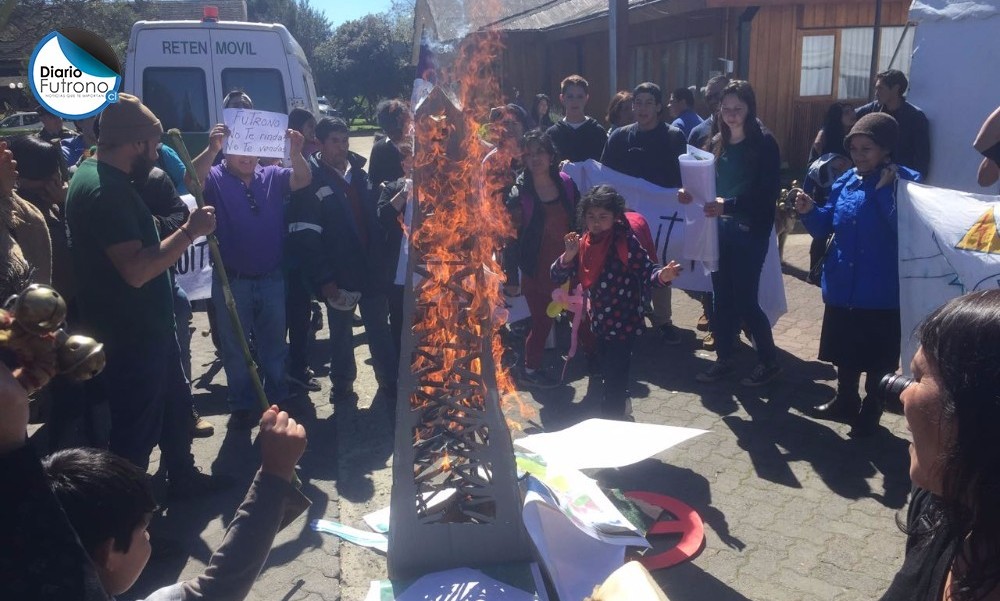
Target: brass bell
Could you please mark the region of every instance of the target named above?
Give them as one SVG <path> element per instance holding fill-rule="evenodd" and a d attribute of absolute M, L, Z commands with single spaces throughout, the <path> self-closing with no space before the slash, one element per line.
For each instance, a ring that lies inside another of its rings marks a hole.
<path fill-rule="evenodd" d="M 52 287 L 41 284 L 31 284 L 18 295 L 12 299 L 13 303 L 12 312 L 18 325 L 30 333 L 37 335 L 43 335 L 56 331 L 65 320 L 67 311 L 65 302 L 59 293 Z"/>
<path fill-rule="evenodd" d="M 76 381 L 85 381 L 91 379 L 103 370 L 106 360 L 103 350 L 103 345 L 92 338 L 81 335 L 71 335 L 57 348 L 57 367 L 59 372 Z"/>

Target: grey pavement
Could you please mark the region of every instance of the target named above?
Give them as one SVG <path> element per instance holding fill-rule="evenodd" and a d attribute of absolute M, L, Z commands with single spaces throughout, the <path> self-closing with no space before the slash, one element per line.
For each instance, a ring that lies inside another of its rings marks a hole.
<path fill-rule="evenodd" d="M 632 370 L 634 411 L 637 421 L 707 429 L 710 433 L 628 468 L 593 472 L 603 485 L 668 494 L 694 507 L 706 523 L 704 549 L 693 561 L 653 573 L 672 601 L 775 601 L 815 599 L 842 601 L 879 598 L 902 560 L 905 538 L 895 525 L 896 514 L 905 507 L 909 489 L 907 439 L 902 417 L 885 414 L 878 435 L 857 441 L 847 437 L 848 426 L 809 418 L 807 409 L 828 399 L 835 392 L 833 367 L 816 360 L 822 310 L 819 289 L 802 281 L 808 262 L 809 236 L 793 233 L 786 246 L 785 286 L 789 308 L 774 330 L 784 373 L 776 383 L 759 389 L 741 388 L 738 377 L 714 384 L 699 384 L 692 377 L 715 357 L 698 345 L 694 325 L 702 309 L 687 294 L 674 294 L 674 321 L 684 334 L 681 346 L 663 347 L 651 335 L 638 342 Z M 249 598 L 255 600 L 362 600 L 371 580 L 386 577 L 385 558 L 374 551 L 310 531 L 307 519 L 323 517 L 364 529 L 363 514 L 388 506 L 391 486 L 391 439 L 388 403 L 378 397 L 362 328 L 356 329 L 359 409 L 334 412 L 328 401 L 326 330 L 319 332 L 310 354 L 324 390 L 291 398 L 284 406 L 306 425 L 310 443 L 299 470 L 312 510 L 279 534 L 270 557 Z M 196 313 L 193 355 L 196 406 L 217 427 L 214 437 L 194 441 L 195 460 L 204 470 L 233 478 L 235 486 L 217 495 L 170 506 L 153 524 L 154 556 L 143 578 L 123 600 L 139 598 L 150 590 L 200 573 L 219 542 L 260 458 L 250 433 L 226 429 L 225 376 L 214 354 L 203 313 Z M 570 363 L 567 386 L 538 393 L 521 393 L 534 413 L 526 415 L 509 414 L 525 432 L 557 430 L 596 414 L 596 397 L 589 389 L 581 358 Z M 738 356 L 739 370 L 750 371 L 755 358 L 747 345 Z M 367 157 L 371 138 L 354 138 L 352 148 Z M 553 368 L 561 367 L 561 357 L 554 351 L 546 358 Z"/>

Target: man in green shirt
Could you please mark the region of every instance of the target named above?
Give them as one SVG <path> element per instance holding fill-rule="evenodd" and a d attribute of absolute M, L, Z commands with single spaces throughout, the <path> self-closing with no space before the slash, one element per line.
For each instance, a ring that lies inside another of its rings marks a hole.
<path fill-rule="evenodd" d="M 78 281 L 78 297 L 82 328 L 104 342 L 108 365 L 88 393 L 109 403 L 111 419 L 109 448 L 141 468 L 147 468 L 152 447 L 160 445 L 172 495 L 185 495 L 204 485 L 204 477 L 194 467 L 189 426 L 191 401 L 190 389 L 181 367 L 179 349 L 174 329 L 172 294 L 168 271 L 196 237 L 211 233 L 215 228 L 214 208 L 196 209 L 179 229 L 160 241 L 151 213 L 131 184 L 133 176 L 147 175 L 157 158 L 162 127 L 157 117 L 134 96 L 120 93 L 119 101 L 106 108 L 101 117 L 97 156 L 82 163 L 70 183 L 66 204 L 69 244 Z"/>

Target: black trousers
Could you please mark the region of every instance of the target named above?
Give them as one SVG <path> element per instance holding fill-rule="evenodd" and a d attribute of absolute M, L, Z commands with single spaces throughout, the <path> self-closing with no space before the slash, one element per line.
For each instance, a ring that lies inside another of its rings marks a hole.
<path fill-rule="evenodd" d="M 602 373 L 603 383 L 601 409 L 604 417 L 615 419 L 623 417 L 626 409 L 626 402 L 629 396 L 628 389 L 630 367 L 634 338 L 630 337 L 625 340 L 598 338 L 596 345 Z"/>

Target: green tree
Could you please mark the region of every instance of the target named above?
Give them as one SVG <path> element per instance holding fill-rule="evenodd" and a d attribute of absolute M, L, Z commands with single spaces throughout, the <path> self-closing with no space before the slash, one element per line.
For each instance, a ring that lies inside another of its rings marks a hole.
<path fill-rule="evenodd" d="M 319 89 L 336 102 L 349 119 L 361 117 L 371 120 L 378 101 L 383 98 L 397 97 L 406 93 L 407 85 L 412 82 L 412 73 L 408 67 L 411 39 L 404 37 L 405 31 L 398 27 L 389 13 L 368 14 L 357 20 L 345 22 L 336 29 L 331 38 L 317 49 L 314 72 Z"/>
<path fill-rule="evenodd" d="M 279 23 L 285 26 L 302 47 L 308 61 L 313 64 L 315 49 L 331 37 L 331 27 L 327 18 L 319 11 L 310 5 L 309 0 L 247 0 L 247 12 L 249 21 L 267 23 Z"/>

